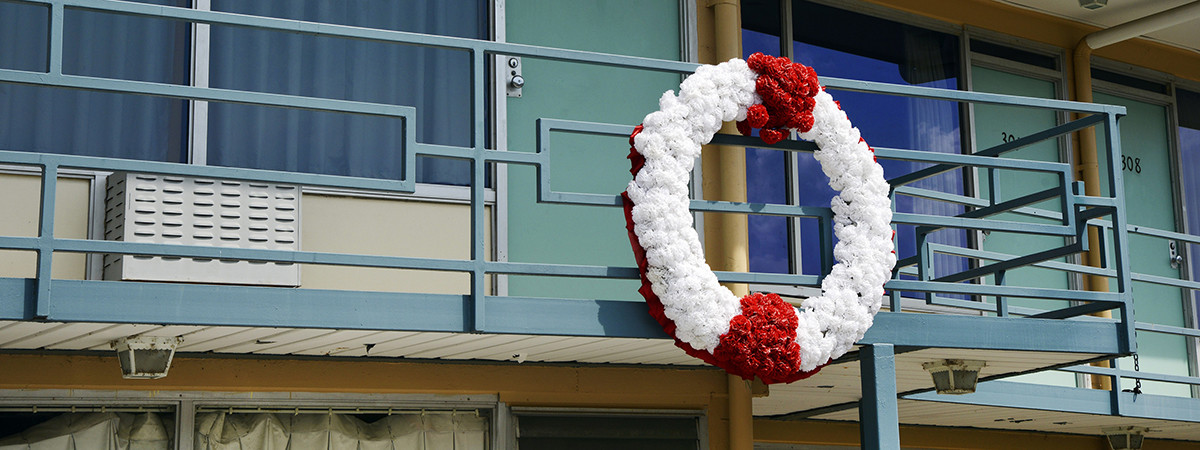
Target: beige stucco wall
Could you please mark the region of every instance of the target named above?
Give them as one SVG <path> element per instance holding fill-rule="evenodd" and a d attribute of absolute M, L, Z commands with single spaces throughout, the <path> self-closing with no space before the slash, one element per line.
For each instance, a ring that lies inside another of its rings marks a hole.
<path fill-rule="evenodd" d="M 470 255 L 470 211 L 468 205 L 447 203 L 304 194 L 301 208 L 301 248 L 307 251 L 450 259 L 468 259 Z M 469 294 L 469 275 L 465 273 L 338 266 L 304 265 L 301 272 L 302 288 L 450 294 Z M 490 249 L 491 233 L 490 226 L 485 238 L 486 246 Z M 490 207 L 487 220 L 490 224 Z"/>
<path fill-rule="evenodd" d="M 40 206 L 41 177 L 37 175 L 0 174 L 0 212 L 0 236 L 36 237 L 38 228 L 38 213 Z M 59 177 L 55 204 L 55 237 L 86 239 L 88 226 L 88 208 L 90 193 L 90 181 L 85 179 Z M 36 256 L 33 251 L 0 250 L 0 277 L 14 277 L 29 278 L 35 276 Z M 56 253 L 53 257 L 53 277 L 61 279 L 84 279 L 87 259 L 84 254 Z"/>
<path fill-rule="evenodd" d="M 470 255 L 470 212 L 468 204 L 314 194 L 304 194 L 301 201 L 301 249 L 307 251 L 454 259 L 467 259 Z M 301 269 L 302 288 L 400 292 L 462 294 L 469 293 L 469 275 L 464 273 L 337 266 L 303 265 Z M 37 236 L 40 183 L 40 175 L 0 174 L 0 226 L 0 235 L 30 237 Z M 87 238 L 90 180 L 78 178 L 60 178 L 56 200 L 55 236 L 62 238 Z M 0 250 L 0 277 L 29 278 L 35 276 L 36 256 L 32 251 Z M 81 279 L 85 278 L 86 258 L 84 254 L 56 253 L 54 257 L 54 278 Z M 490 226 L 485 240 L 490 249 L 491 233 Z"/>

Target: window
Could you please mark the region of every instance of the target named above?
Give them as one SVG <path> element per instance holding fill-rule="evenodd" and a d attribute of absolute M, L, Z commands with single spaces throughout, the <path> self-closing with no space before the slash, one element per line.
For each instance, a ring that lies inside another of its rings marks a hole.
<path fill-rule="evenodd" d="M 477 395 L 467 396 L 440 395 L 435 401 L 428 395 L 368 394 L 253 393 L 251 401 L 245 394 L 209 391 L 173 392 L 122 390 L 114 398 L 114 391 L 71 390 L 33 390 L 0 391 L 0 449 L 50 448 L 67 450 L 122 449 L 168 450 L 175 448 L 216 449 L 276 449 L 313 450 L 367 448 L 450 450 L 483 450 L 501 447 L 494 444 L 500 436 L 494 430 L 497 400 L 494 396 Z"/>
<path fill-rule="evenodd" d="M 0 448 L 54 448 L 70 450 L 77 449 L 108 449 L 129 448 L 166 450 L 175 448 L 175 415 L 172 407 L 160 406 L 63 406 L 22 407 L 6 406 L 0 408 Z"/>
<path fill-rule="evenodd" d="M 760 52 L 791 57 L 795 61 L 814 67 L 820 76 L 846 78 L 951 89 L 960 89 L 959 37 L 953 35 L 823 5 L 793 0 L 788 24 L 779 23 L 780 6 L 776 0 L 743 1 L 743 53 Z M 960 109 L 957 103 L 843 91 L 832 92 L 869 144 L 876 146 L 953 153 L 962 152 L 959 123 Z M 826 207 L 834 194 L 814 157 L 807 153 L 789 155 L 773 150 L 747 149 L 748 195 L 750 201 Z M 786 218 L 751 216 L 750 257 L 752 271 L 816 274 L 821 272 L 816 220 L 803 220 L 789 224 Z M 949 216 L 964 212 L 960 205 L 907 196 L 897 195 L 897 211 Z M 908 186 L 960 195 L 964 193 L 964 178 L 960 170 L 925 179 Z M 896 238 L 900 258 L 915 255 L 915 226 L 900 225 Z M 966 260 L 938 254 L 934 260 L 938 275 L 957 272 L 966 268 Z M 932 241 L 962 247 L 968 244 L 965 230 L 947 230 L 931 234 Z M 888 179 L 922 168 L 925 164 L 880 160 Z M 780 36 L 783 29 L 793 30 L 792 36 Z"/>
<path fill-rule="evenodd" d="M 0 149 L 175 162 L 186 162 L 184 123 L 185 101 L 158 97 L 0 83 Z M 189 45 L 186 24 L 158 19 L 116 15 L 67 8 L 64 15 L 65 28 L 63 72 L 67 74 L 186 85 L 189 70 L 187 53 Z M 25 4 L 0 3 L 0 56 L 0 68 L 46 72 L 49 8 Z M 185 2 L 165 0 L 157 3 L 174 6 L 186 6 Z"/>
<path fill-rule="evenodd" d="M 620 448 L 626 450 L 697 450 L 701 448 L 701 416 L 692 414 L 603 413 L 532 411 L 514 411 L 517 429 L 517 447 L 523 450 L 562 449 L 567 448 L 581 450 Z"/>
<path fill-rule="evenodd" d="M 472 101 L 470 60 L 467 52 L 379 42 L 216 25 L 193 26 L 187 22 L 66 8 L 63 68 L 65 74 L 402 105 L 416 107 L 417 142 L 457 146 L 470 146 Z M 195 102 L 199 108 L 191 109 L 187 100 L 0 83 L 0 149 L 206 164 L 314 173 L 400 179 L 404 169 L 399 146 L 404 139 L 402 119 L 214 102 Z M 476 0 L 399 2 L 364 0 L 349 8 L 335 0 L 252 2 L 212 0 L 212 10 L 260 16 L 479 39 L 489 38 L 487 3 Z M 39 5 L 0 3 L 0 68 L 43 72 L 47 70 L 49 9 Z M 471 181 L 468 161 L 421 157 L 417 162 L 418 182 L 466 185 Z M 151 3 L 180 7 L 191 7 L 189 0 L 155 0 Z M 188 129 L 204 133 L 189 142 Z"/>
<path fill-rule="evenodd" d="M 1176 106 L 1178 113 L 1178 134 L 1180 157 L 1181 162 L 1180 167 L 1182 186 L 1185 205 L 1184 209 L 1187 213 L 1186 222 L 1188 232 L 1193 235 L 1200 234 L 1200 92 L 1176 89 Z M 1187 254 L 1191 256 L 1191 271 L 1192 280 L 1200 280 L 1200 245 L 1193 244 L 1188 246 Z M 1200 290 L 1192 290 L 1194 311 L 1200 311 Z"/>
<path fill-rule="evenodd" d="M 397 411 L 383 410 L 362 414 L 332 409 L 328 411 L 310 410 L 291 412 L 285 408 L 275 412 L 227 412 L 202 409 L 195 417 L 195 449 L 222 449 L 226 448 L 316 450 L 356 448 L 424 449 L 433 450 L 483 450 L 487 448 L 490 437 L 487 417 L 472 411 L 433 411 L 417 410 Z"/>

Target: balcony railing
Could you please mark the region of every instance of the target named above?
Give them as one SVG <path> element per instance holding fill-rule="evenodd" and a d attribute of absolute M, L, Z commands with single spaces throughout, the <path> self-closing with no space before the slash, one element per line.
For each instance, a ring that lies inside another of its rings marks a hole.
<path fill-rule="evenodd" d="M 547 117 L 538 121 L 538 147 L 531 152 L 501 151 L 487 147 L 489 65 L 497 54 L 682 75 L 693 71 L 696 64 L 653 59 L 104 0 L 17 0 L 50 6 L 49 64 L 46 72 L 0 69 L 0 82 L 397 118 L 404 122 L 404 178 L 392 180 L 11 151 L 0 151 L 0 164 L 37 168 L 42 178 L 36 237 L 0 236 L 0 248 L 37 253 L 35 277 L 0 279 L 0 318 L 11 320 L 97 321 L 534 334 L 623 337 L 663 337 L 640 302 L 501 296 L 489 291 L 487 279 L 497 275 L 638 279 L 635 267 L 490 261 L 484 235 L 490 226 L 485 209 L 487 169 L 494 163 L 537 167 L 539 202 L 619 208 L 619 195 L 555 191 L 550 188 L 551 158 L 558 151 L 549 134 L 562 131 L 603 136 L 627 136 L 634 125 L 579 122 Z M 903 292 L 922 293 L 925 303 L 996 317 L 955 317 L 944 322 L 967 328 L 984 325 L 1009 332 L 955 341 L 956 346 L 987 345 L 1011 337 L 1022 344 L 995 344 L 1010 349 L 1075 351 L 1127 356 L 1136 350 L 1135 331 L 1164 332 L 1196 338 L 1196 330 L 1134 322 L 1131 283 L 1136 280 L 1196 290 L 1200 283 L 1137 275 L 1130 270 L 1127 221 L 1121 189 L 1099 197 L 1085 195 L 1069 164 L 1000 157 L 1014 150 L 1094 126 L 1105 131 L 1101 145 L 1110 167 L 1121 167 L 1118 121 L 1124 107 L 828 78 L 821 79 L 828 88 L 974 104 L 1004 105 L 1078 114 L 1078 119 L 972 154 L 952 154 L 893 148 L 876 148 L 876 157 L 925 164 L 923 169 L 890 180 L 895 195 L 927 198 L 967 206 L 965 213 L 949 216 L 896 212 L 894 223 L 917 226 L 917 254 L 901 261 L 898 277 L 889 283 L 891 313 L 883 313 L 866 341 L 906 339 L 921 345 L 949 344 L 947 331 L 890 329 L 919 314 L 903 314 Z M 419 154 L 470 161 L 470 257 L 465 259 L 429 258 L 140 243 L 55 237 L 55 204 L 62 170 L 113 171 L 270 182 L 305 186 L 355 189 L 410 194 L 416 189 L 415 161 Z M 460 147 L 417 142 L 414 121 L 421 111 L 405 106 L 63 74 L 64 9 L 69 8 L 171 20 L 459 50 L 471 55 L 472 145 Z M 116 254 L 456 272 L 469 275 L 467 294 L 397 293 L 53 279 L 51 271 L 55 253 Z M 910 183 L 949 171 L 962 169 L 1050 174 L 1059 180 L 1054 188 L 999 202 L 915 188 Z M 1029 254 L 1013 255 L 934 243 L 925 237 L 943 228 L 1061 237 L 1064 245 Z M 831 212 L 828 208 L 697 199 L 691 205 L 698 212 L 774 215 L 819 222 L 823 271 L 832 266 Z M 1112 292 L 1030 287 L 1006 274 L 1022 266 L 1107 277 L 1116 282 Z M 818 287 L 822 274 L 719 273 L 721 282 Z M 1114 255 L 1104 268 L 1095 268 L 1058 260 L 1087 250 L 1088 226 L 1106 228 L 1104 243 Z M 1028 319 L 1059 319 L 1043 345 L 1015 338 L 1044 323 Z M 933 267 L 935 254 L 957 255 L 973 263 L 953 274 Z M 1062 305 L 1045 311 L 1008 305 L 1011 298 L 1045 299 Z M 786 141 L 768 148 L 792 152 L 814 152 L 811 142 Z M 763 147 L 749 138 L 723 135 L 713 139 L 715 144 Z M 286 308 L 287 314 L 229 313 L 229 307 Z M 1131 232 L 1196 243 L 1199 237 L 1141 229 Z M 1032 214 L 1053 222 L 1031 223 L 996 217 L 1007 213 Z M 1114 376 L 1131 376 L 1115 369 L 1077 368 L 1071 370 Z M 1064 213 L 1035 210 L 1029 205 L 1053 200 Z M 1120 170 L 1106 173 L 1109 186 L 1123 186 Z M 401 317 L 362 313 L 382 309 L 408 311 Z M 1116 320 L 1089 318 L 1087 314 L 1115 310 Z M 1192 377 L 1160 376 L 1160 380 L 1196 384 Z M 979 282 L 988 276 L 1001 282 Z"/>

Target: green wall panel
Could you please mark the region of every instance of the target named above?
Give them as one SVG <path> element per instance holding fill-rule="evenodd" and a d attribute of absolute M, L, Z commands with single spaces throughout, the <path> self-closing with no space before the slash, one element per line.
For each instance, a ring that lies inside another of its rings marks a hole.
<path fill-rule="evenodd" d="M 975 107 L 974 129 L 977 149 L 981 150 L 1055 126 L 1058 122 L 1055 112 L 1047 110 L 979 104 Z M 980 67 L 972 67 L 972 82 L 974 91 L 1044 98 L 1056 98 L 1056 86 L 1054 82 Z M 981 244 L 984 250 L 1020 256 L 1064 245 L 1064 240 L 1058 237 L 996 232 L 986 234 Z M 1004 201 L 1057 186 L 1060 181 L 1053 175 L 1022 171 L 996 171 L 997 201 Z M 1066 289 L 1070 288 L 1070 275 L 1061 271 L 1027 267 L 1008 272 L 1006 284 L 1022 286 Z M 1059 162 L 1063 160 L 1058 140 L 1050 140 L 1007 153 L 1006 158 Z M 1016 381 L 1066 386 L 1076 386 L 1075 375 L 1063 372 L 1044 372 L 1013 378 Z M 1067 307 L 1067 303 L 1060 300 L 1027 299 L 1009 298 L 1010 306 L 1033 308 L 1046 310 Z M 1013 213 L 994 216 L 1003 220 L 1050 224 L 1059 222 Z M 991 197 L 988 187 L 992 175 L 986 170 L 979 170 L 980 197 L 987 199 Z M 1062 208 L 1055 198 L 1032 205 L 1037 208 L 1057 212 Z"/>
<path fill-rule="evenodd" d="M 1167 110 L 1163 106 L 1097 92 L 1094 96 L 1094 102 L 1121 105 L 1128 109 L 1128 115 L 1119 121 L 1122 155 L 1126 158 L 1123 169 L 1125 198 L 1129 224 L 1174 231 L 1176 227 L 1175 205 Z M 1177 326 L 1185 326 L 1181 289 L 1138 282 L 1133 282 L 1135 316 L 1138 321 Z M 1137 339 L 1142 371 L 1188 376 L 1186 340 L 1182 337 L 1140 331 Z M 1181 277 L 1180 269 L 1170 267 L 1168 242 L 1162 239 L 1130 235 L 1130 263 L 1133 272 L 1175 278 Z M 1143 390 L 1148 393 L 1190 396 L 1188 386 L 1161 383 L 1144 383 Z M 1100 174 L 1108 173 L 1107 150 L 1103 145 L 1105 133 L 1099 129 L 1097 134 L 1101 155 Z M 1133 369 L 1132 361 L 1128 359 L 1120 361 L 1121 369 Z M 1131 388 L 1134 380 L 1124 380 L 1122 388 Z M 1109 184 L 1104 179 L 1103 188 L 1108 193 Z"/>
<path fill-rule="evenodd" d="M 635 125 L 646 115 L 657 109 L 657 100 L 665 91 L 678 89 L 679 75 L 542 60 L 526 57 L 522 62 L 525 85 L 522 97 L 507 99 L 509 151 L 534 152 L 538 117 Z M 636 0 L 586 1 L 509 0 L 506 5 L 506 34 L 509 42 L 673 60 L 680 60 L 680 2 L 673 0 L 640 1 Z M 631 267 L 635 266 L 625 230 L 623 213 L 620 208 L 539 204 L 536 200 L 536 170 L 526 166 L 508 166 L 509 232 L 509 261 L 601 265 Z M 556 133 L 551 136 L 551 170 L 547 175 L 553 190 L 618 195 L 630 181 L 627 139 Z M 639 300 L 637 280 L 591 280 L 571 278 L 510 276 L 509 294 L 519 296 L 620 299 Z"/>
<path fill-rule="evenodd" d="M 984 149 L 1055 126 L 1058 120 L 1054 111 L 980 104 L 975 106 L 975 134 L 977 149 Z M 1045 98 L 1056 98 L 1056 85 L 1052 82 L 974 66 L 972 72 L 974 89 L 978 91 Z M 1059 178 L 1051 174 L 1009 170 L 996 172 L 998 201 L 1003 201 L 1059 186 Z M 982 247 L 986 250 L 1015 255 L 1023 255 L 1064 245 L 1064 239 L 1048 236 L 1034 236 L 1023 234 L 993 232 L 985 236 Z M 1009 272 L 1007 280 L 1014 285 L 1065 289 L 1069 287 L 1069 274 L 1058 271 L 1028 267 Z M 1049 140 L 1008 153 L 1006 158 L 1061 162 L 1061 153 L 1058 140 Z M 1044 309 L 1055 309 L 1067 306 L 1063 301 L 1011 299 L 1011 305 Z M 1016 214 L 1003 214 L 995 217 L 1004 220 L 1051 224 L 1057 221 Z M 987 199 L 991 196 L 988 187 L 992 177 L 988 170 L 979 170 L 980 197 Z M 1037 203 L 1033 207 L 1055 212 L 1062 212 L 1057 198 Z"/>

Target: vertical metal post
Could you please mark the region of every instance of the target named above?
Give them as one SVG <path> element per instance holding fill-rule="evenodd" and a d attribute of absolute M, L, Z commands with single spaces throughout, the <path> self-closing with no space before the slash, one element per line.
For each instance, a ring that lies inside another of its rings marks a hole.
<path fill-rule="evenodd" d="M 996 296 L 997 317 L 1006 317 L 1009 315 L 1008 310 L 1008 301 L 1007 297 L 1000 296 Z M 995 284 L 998 286 L 1002 286 L 1005 284 L 1006 272 L 1004 269 L 995 273 Z"/>
<path fill-rule="evenodd" d="M 188 161 L 195 165 L 207 165 L 208 147 L 209 101 L 192 100 L 189 107 L 192 119 L 188 121 Z M 192 23 L 192 50 L 191 85 L 206 88 L 210 86 L 211 25 L 202 23 Z M 211 11 L 211 0 L 193 0 L 193 9 L 204 11 Z"/>
<path fill-rule="evenodd" d="M 487 118 L 486 97 L 486 54 L 480 49 L 475 49 L 472 53 L 472 70 L 473 126 L 472 149 L 473 149 L 471 195 L 471 257 L 473 264 L 471 275 L 471 289 L 466 306 L 466 332 L 479 332 L 485 328 L 484 305 L 486 294 L 486 278 L 485 267 L 487 253 L 485 239 L 485 232 L 488 228 L 485 211 L 486 188 L 485 184 L 487 167 L 485 151 L 487 145 L 486 122 Z"/>
<path fill-rule="evenodd" d="M 176 444 L 178 450 L 195 450 L 195 417 L 196 409 L 194 400 L 188 399 L 180 401 L 178 405 L 177 415 Z"/>
<path fill-rule="evenodd" d="M 929 246 L 928 233 L 924 227 L 917 227 L 915 234 L 915 246 L 918 258 L 918 266 L 917 264 L 918 278 L 921 281 L 931 281 L 934 275 L 933 264 L 933 256 Z M 932 304 L 934 294 L 930 291 L 923 294 L 926 304 Z"/>
<path fill-rule="evenodd" d="M 862 449 L 900 449 L 894 352 L 893 344 L 874 344 L 863 346 L 860 352 L 862 398 L 860 402 L 860 432 Z"/>
<path fill-rule="evenodd" d="M 48 72 L 53 75 L 62 75 L 63 57 L 64 23 L 64 4 L 57 2 L 50 5 L 50 13 L 49 47 L 48 58 Z"/>
<path fill-rule="evenodd" d="M 35 278 L 36 290 L 31 319 L 43 319 L 49 317 L 49 308 L 53 261 L 54 222 L 58 168 L 57 163 L 48 163 L 43 166 L 43 171 L 41 183 L 41 202 L 39 212 L 37 262 Z"/>
<path fill-rule="evenodd" d="M 891 312 L 901 312 L 902 304 L 902 295 L 898 290 L 894 290 L 887 291 L 890 297 Z M 891 207 L 892 211 L 897 211 L 898 204 L 895 189 L 898 186 L 893 186 L 888 194 L 891 201 Z M 898 236 L 898 224 L 893 222 L 891 226 L 893 233 L 893 237 L 892 242 L 894 251 L 899 257 L 899 249 L 895 247 L 896 239 L 895 237 Z M 893 272 L 894 279 L 899 279 L 900 268 L 895 268 Z M 832 263 L 822 260 L 823 267 L 831 267 Z M 832 254 L 832 244 L 830 250 Z"/>
<path fill-rule="evenodd" d="M 1109 160 L 1109 185 L 1117 207 L 1112 216 L 1112 226 L 1113 266 L 1116 270 L 1116 289 L 1125 304 L 1120 308 L 1121 322 L 1124 328 L 1122 335 L 1123 350 L 1136 353 L 1137 349 L 1131 272 L 1127 230 L 1128 219 L 1125 213 L 1123 172 L 1118 169 L 1121 159 L 1120 143 L 1121 139 L 1117 115 L 1109 113 L 1104 124 Z M 1107 250 L 1103 247 L 1093 250 L 1103 255 Z M 1113 386 L 1113 390 L 1120 391 L 1119 386 Z"/>

